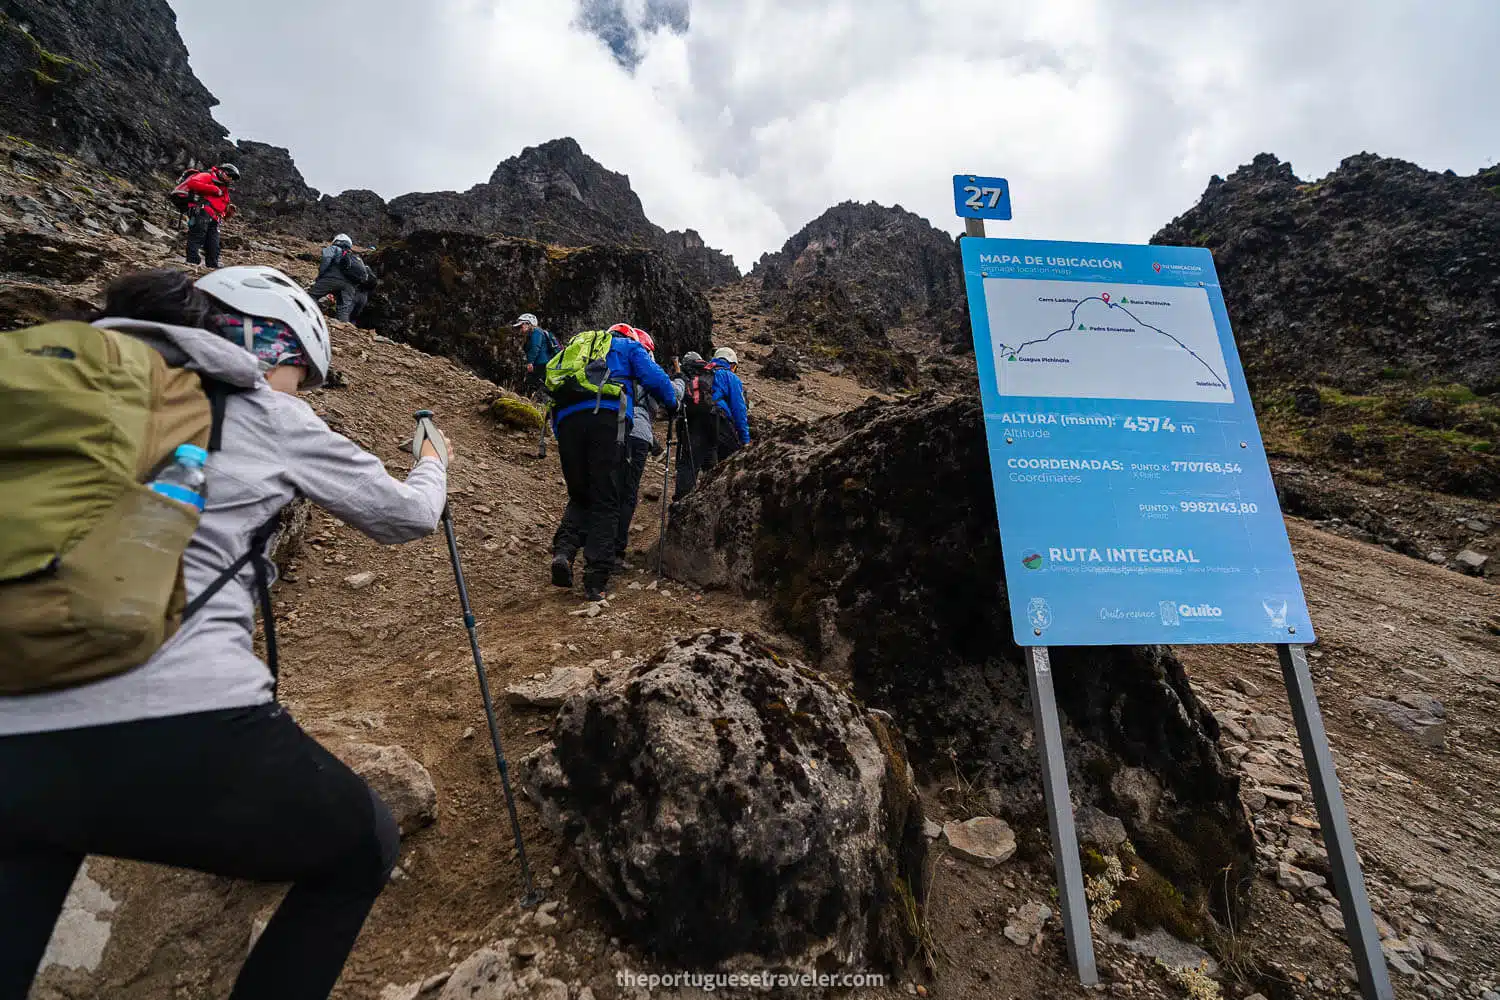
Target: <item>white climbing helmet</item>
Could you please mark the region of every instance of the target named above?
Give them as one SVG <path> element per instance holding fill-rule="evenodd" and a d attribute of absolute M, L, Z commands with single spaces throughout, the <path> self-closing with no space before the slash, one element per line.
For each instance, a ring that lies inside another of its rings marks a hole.
<path fill-rule="evenodd" d="M 732 348 L 726 347 L 721 347 L 714 352 L 714 360 L 720 360 L 728 362 L 731 365 L 737 365 L 738 361 L 737 354 Z"/>
<path fill-rule="evenodd" d="M 332 244 L 348 249 L 353 247 L 353 242 L 351 237 L 345 233 L 340 233 L 333 238 Z"/>
<path fill-rule="evenodd" d="M 321 310 L 305 291 L 279 270 L 266 266 L 234 266 L 213 271 L 198 280 L 194 285 L 235 312 L 254 317 L 274 319 L 286 324 L 292 330 L 309 361 L 309 373 L 302 387 L 310 389 L 322 385 L 328 373 L 331 357 L 331 338 Z M 253 333 L 247 331 L 248 341 L 244 346 L 253 352 Z"/>

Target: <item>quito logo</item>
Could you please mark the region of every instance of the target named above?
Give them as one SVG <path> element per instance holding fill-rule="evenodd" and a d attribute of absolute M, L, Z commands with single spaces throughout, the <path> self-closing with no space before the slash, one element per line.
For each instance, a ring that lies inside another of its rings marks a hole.
<path fill-rule="evenodd" d="M 1152 267 L 1155 272 L 1160 273 L 1162 269 L 1162 266 L 1160 262 L 1153 262 Z"/>
<path fill-rule="evenodd" d="M 1041 568 L 1044 564 L 1043 556 L 1039 552 L 1031 551 L 1024 555 L 1022 559 L 1023 566 L 1029 570 L 1036 570 Z"/>

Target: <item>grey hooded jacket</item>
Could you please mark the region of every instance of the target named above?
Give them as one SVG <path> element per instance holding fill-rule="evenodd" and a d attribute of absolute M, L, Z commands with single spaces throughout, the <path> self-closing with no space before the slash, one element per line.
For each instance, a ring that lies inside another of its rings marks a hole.
<path fill-rule="evenodd" d="M 206 508 L 183 559 L 189 601 L 246 550 L 251 533 L 299 493 L 381 543 L 403 542 L 429 534 L 437 527 L 446 498 L 446 471 L 440 460 L 420 459 L 404 484 L 388 475 L 381 460 L 330 429 L 302 399 L 272 389 L 261 376 L 257 359 L 241 347 L 204 330 L 105 318 L 95 325 L 128 331 L 154 345 L 172 361 L 245 389 L 227 400 L 220 450 L 207 461 Z M 253 652 L 253 571 L 248 565 L 144 664 L 122 674 L 72 688 L 28 695 L 0 697 L 0 735 L 67 729 L 260 704 L 273 700 L 271 672 Z"/>

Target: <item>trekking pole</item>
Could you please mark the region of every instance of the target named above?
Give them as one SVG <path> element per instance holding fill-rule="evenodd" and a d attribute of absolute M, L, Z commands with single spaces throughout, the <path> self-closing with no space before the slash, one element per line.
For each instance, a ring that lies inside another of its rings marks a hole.
<path fill-rule="evenodd" d="M 673 434 L 677 419 L 670 419 L 668 425 L 667 440 L 664 457 L 664 482 L 661 500 L 661 523 L 658 542 L 658 582 L 663 578 L 665 546 L 665 536 L 669 503 L 670 472 L 672 453 Z"/>
<path fill-rule="evenodd" d="M 547 419 L 551 409 L 550 403 L 543 409 L 543 416 L 538 447 L 537 458 L 541 459 L 546 457 L 547 451 L 547 437 L 550 421 Z"/>
<path fill-rule="evenodd" d="M 441 518 L 454 571 L 465 624 L 477 673 L 481 695 L 520 863 L 525 890 L 522 907 L 534 906 L 541 898 L 534 886 L 525 850 L 501 741 L 476 631 L 476 620 L 472 611 L 461 564 L 449 507 L 445 504 Z M 432 411 L 423 409 L 413 415 L 418 422 L 434 417 Z"/>

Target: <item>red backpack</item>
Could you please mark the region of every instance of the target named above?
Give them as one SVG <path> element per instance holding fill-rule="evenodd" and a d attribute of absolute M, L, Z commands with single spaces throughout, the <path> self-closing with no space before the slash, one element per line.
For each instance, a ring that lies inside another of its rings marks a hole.
<path fill-rule="evenodd" d="M 688 361 L 681 366 L 685 384 L 681 407 L 685 415 L 690 421 L 695 418 L 708 417 L 715 414 L 714 389 L 715 369 L 702 361 Z"/>

